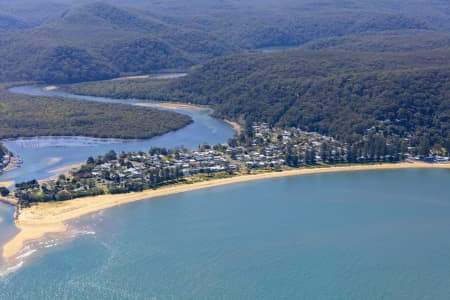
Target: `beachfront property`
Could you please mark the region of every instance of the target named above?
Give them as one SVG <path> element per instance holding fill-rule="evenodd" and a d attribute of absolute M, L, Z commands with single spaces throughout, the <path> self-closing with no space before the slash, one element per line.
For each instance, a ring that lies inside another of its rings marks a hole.
<path fill-rule="evenodd" d="M 94 195 L 136 192 L 171 184 L 183 183 L 235 176 L 241 174 L 250 174 L 264 172 L 281 171 L 292 168 L 300 168 L 318 165 L 323 166 L 343 164 L 395 162 L 407 160 L 417 160 L 429 162 L 449 162 L 449 157 L 435 156 L 428 158 L 415 156 L 411 153 L 400 151 L 398 147 L 380 146 L 386 144 L 381 136 L 368 137 L 365 143 L 351 147 L 331 137 L 312 132 L 306 132 L 296 128 L 273 128 L 265 123 L 254 123 L 247 131 L 230 139 L 228 143 L 211 146 L 206 144 L 194 150 L 182 148 L 169 149 L 163 148 L 153 148 L 146 152 L 115 153 L 111 151 L 97 158 L 90 157 L 84 165 L 67 175 L 61 175 L 56 179 L 41 183 L 34 181 L 17 184 L 15 194 L 22 204 L 46 201 L 59 201 Z"/>

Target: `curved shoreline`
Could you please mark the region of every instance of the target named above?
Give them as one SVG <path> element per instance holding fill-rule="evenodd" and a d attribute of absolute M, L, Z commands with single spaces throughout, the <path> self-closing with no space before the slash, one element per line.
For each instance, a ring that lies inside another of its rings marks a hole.
<path fill-rule="evenodd" d="M 206 111 L 211 111 L 212 113 L 212 109 L 208 106 L 199 105 L 186 103 L 174 102 L 151 101 L 150 101 L 145 101 L 147 102 L 139 102 L 135 104 L 136 106 L 145 107 L 156 107 L 168 109 L 173 110 L 187 110 Z"/>
<path fill-rule="evenodd" d="M 3 181 L 5 182 L 0 182 L 0 187 L 5 187 L 7 188 L 13 185 L 14 185 L 15 182 L 13 181 Z"/>
<path fill-rule="evenodd" d="M 237 183 L 242 183 L 260 180 L 305 175 L 345 172 L 362 171 L 413 169 L 450 169 L 450 164 L 432 164 L 417 162 L 411 163 L 405 162 L 394 164 L 362 165 L 343 166 L 303 169 L 297 169 L 280 172 L 270 172 L 253 175 L 243 175 L 222 179 L 217 179 L 190 184 L 182 184 L 163 187 L 156 190 L 147 190 L 142 192 L 112 195 L 104 195 L 92 197 L 80 198 L 63 202 L 41 203 L 32 206 L 21 210 L 19 216 L 15 222 L 20 232 L 3 246 L 3 259 L 9 259 L 17 255 L 27 242 L 41 238 L 50 233 L 61 233 L 66 231 L 65 222 L 93 213 L 109 208 L 138 201 L 145 200 L 191 191 Z"/>

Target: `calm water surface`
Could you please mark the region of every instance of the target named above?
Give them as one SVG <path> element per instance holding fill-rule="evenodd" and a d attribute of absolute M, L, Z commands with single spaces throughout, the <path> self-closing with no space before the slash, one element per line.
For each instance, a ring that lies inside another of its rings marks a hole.
<path fill-rule="evenodd" d="M 315 175 L 255 182 L 186 193 L 118 207 L 85 218 L 72 225 L 87 231 L 95 231 L 95 235 L 85 235 L 39 253 L 24 267 L 0 280 L 0 299 L 448 299 L 450 292 L 450 172 L 446 170 L 398 170 Z"/>

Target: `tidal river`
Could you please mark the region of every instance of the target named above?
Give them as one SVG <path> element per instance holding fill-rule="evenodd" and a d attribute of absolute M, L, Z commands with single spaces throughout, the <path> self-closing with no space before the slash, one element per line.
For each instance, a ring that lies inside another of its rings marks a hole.
<path fill-rule="evenodd" d="M 450 170 L 393 170 L 310 175 L 231 185 L 168 196 L 109 209 L 71 222 L 73 238 L 55 237 L 30 245 L 23 254 L 24 264 L 0 277 L 0 299 L 285 299 L 447 299 L 450 291 Z M 48 151 L 76 152 L 87 146 L 101 154 L 116 144 L 97 146 L 98 141 L 84 141 L 79 145 L 46 146 Z M 206 130 L 214 140 L 205 142 L 224 142 L 232 133 L 231 129 L 217 120 L 221 136 Z M 183 130 L 171 134 L 164 146 L 179 145 L 173 138 Z M 42 163 L 40 168 L 47 176 L 50 169 Z M 196 147 L 197 141 L 182 145 Z M 3 224 L 12 222 L 11 218 L 5 218 Z M 50 158 L 64 156 L 51 153 Z M 45 144 L 40 140 L 35 140 L 38 145 Z M 201 118 L 209 118 L 206 112 Z M 126 143 L 114 149 L 120 150 Z M 197 121 L 191 126 L 200 126 Z M 29 149 L 19 146 L 15 149 Z"/>

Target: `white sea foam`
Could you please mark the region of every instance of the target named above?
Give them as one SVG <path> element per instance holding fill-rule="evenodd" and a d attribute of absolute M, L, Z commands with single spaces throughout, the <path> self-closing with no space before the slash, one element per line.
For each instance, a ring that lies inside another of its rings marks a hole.
<path fill-rule="evenodd" d="M 26 246 L 19 255 L 14 258 L 10 261 L 8 261 L 4 267 L 0 270 L 0 277 L 5 277 L 5 276 L 14 272 L 21 268 L 30 257 L 34 254 L 40 250 L 54 247 L 58 245 L 59 239 L 52 239 L 50 240 L 46 240 L 33 243 Z"/>
<path fill-rule="evenodd" d="M 97 233 L 94 231 L 83 231 L 79 233 L 82 233 L 80 234 L 87 235 L 94 235 Z"/>
<path fill-rule="evenodd" d="M 22 260 L 20 260 L 17 264 L 5 267 L 2 271 L 2 269 L 0 269 L 0 278 L 3 277 L 7 276 L 7 275 L 16 271 L 21 268 L 24 264 L 24 261 Z"/>
<path fill-rule="evenodd" d="M 28 257 L 34 253 L 37 252 L 37 249 L 32 249 L 18 256 L 17 257 L 16 259 L 22 259 Z"/>
<path fill-rule="evenodd" d="M 23 249 L 19 255 L 12 259 L 8 261 L 6 261 L 4 265 L 0 266 L 0 277 L 5 277 L 10 274 L 15 272 L 25 265 L 30 258 L 37 252 L 55 247 L 67 240 L 70 240 L 80 236 L 85 236 L 94 235 L 97 233 L 89 228 L 78 229 L 74 227 L 65 234 L 61 236 L 51 238 L 43 239 L 27 244 Z"/>

